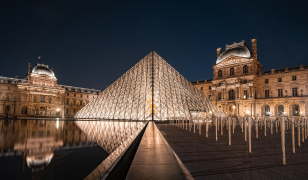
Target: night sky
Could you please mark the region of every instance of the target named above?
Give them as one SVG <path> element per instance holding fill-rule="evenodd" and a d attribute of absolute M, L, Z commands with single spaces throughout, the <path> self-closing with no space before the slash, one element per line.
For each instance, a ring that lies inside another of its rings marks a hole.
<path fill-rule="evenodd" d="M 216 61 L 216 49 L 220 47 L 225 51 L 225 45 L 244 40 L 251 46 L 251 39 L 258 38 L 258 59 L 264 67 L 264 71 L 308 64 L 308 18 L 307 1 L 249 1 L 167 1 L 131 1 L 75 0 L 71 1 L 61 0 L 0 0 L 0 63 L 0 76 L 24 78 L 27 72 L 28 63 L 41 63 L 46 64 L 54 68 L 54 72 L 60 84 L 103 90 L 149 53 L 154 50 L 184 76 L 189 81 L 212 79 L 213 75 L 212 67 Z M 36 58 L 41 55 L 41 59 Z"/>

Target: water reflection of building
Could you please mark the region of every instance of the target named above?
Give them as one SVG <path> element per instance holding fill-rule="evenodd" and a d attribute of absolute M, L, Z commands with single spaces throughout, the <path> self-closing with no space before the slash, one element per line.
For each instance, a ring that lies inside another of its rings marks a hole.
<path fill-rule="evenodd" d="M 86 147 L 95 145 L 94 141 L 78 128 L 73 121 L 57 121 L 35 120 L 0 120 L 0 156 L 8 156 L 21 155 L 25 158 L 25 163 L 29 167 L 33 169 L 39 169 L 49 164 L 53 156 L 54 151 L 58 149 L 66 149 Z"/>
<path fill-rule="evenodd" d="M 57 79 L 53 71 L 53 68 L 49 68 L 48 65 L 38 64 L 32 69 L 31 62 L 28 69 L 28 73 L 24 79 L 18 79 L 18 77 L 12 78 L 4 77 L 0 76 L 0 114 L 11 114 L 19 116 L 62 116 L 71 117 L 79 110 L 97 96 L 100 91 L 98 90 L 62 85 L 57 84 Z"/>
<path fill-rule="evenodd" d="M 252 51 L 249 50 L 249 46 L 244 41 L 226 46 L 226 49 L 223 53 L 221 48 L 217 49 L 217 58 L 216 63 L 213 67 L 213 79 L 194 82 L 192 84 L 196 87 L 211 100 L 225 112 L 229 115 L 242 115 L 250 114 L 253 116 L 278 116 L 283 114 L 290 116 L 308 115 L 308 66 L 301 65 L 296 67 L 281 69 L 273 69 L 267 72 L 263 72 L 263 66 L 259 61 L 257 57 L 257 40 L 252 38 Z"/>

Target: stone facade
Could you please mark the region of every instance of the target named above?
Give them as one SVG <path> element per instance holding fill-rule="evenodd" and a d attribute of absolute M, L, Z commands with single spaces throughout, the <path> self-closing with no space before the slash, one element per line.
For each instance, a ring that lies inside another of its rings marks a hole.
<path fill-rule="evenodd" d="M 213 79 L 194 82 L 191 83 L 197 88 L 225 112 L 229 115 L 240 116 L 250 115 L 258 117 L 263 116 L 274 116 L 276 117 L 284 114 L 288 116 L 308 116 L 308 65 L 282 69 L 273 69 L 268 72 L 263 72 L 263 67 L 257 58 L 257 40 L 252 38 L 252 51 L 249 50 L 249 46 L 243 41 L 239 43 L 235 43 L 231 45 L 226 45 L 226 50 L 222 53 L 220 48 L 217 49 L 217 58 L 216 65 L 213 66 Z"/>
<path fill-rule="evenodd" d="M 18 79 L 18 77 L 12 78 L 4 77 L 0 76 L 0 114 L 3 116 L 9 115 L 18 116 L 31 116 L 54 117 L 71 117 L 78 111 L 96 97 L 100 92 L 100 90 L 91 89 L 61 85 L 57 83 L 57 79 L 53 73 L 53 69 L 48 67 L 48 65 L 38 64 L 32 69 L 32 65 L 29 63 L 28 73 L 25 79 Z"/>

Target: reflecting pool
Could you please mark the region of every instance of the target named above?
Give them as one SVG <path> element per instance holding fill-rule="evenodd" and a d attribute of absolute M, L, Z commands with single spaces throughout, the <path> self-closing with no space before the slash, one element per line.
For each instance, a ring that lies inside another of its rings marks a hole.
<path fill-rule="evenodd" d="M 89 121 L 85 120 L 81 121 L 75 121 L 52 119 L 36 119 L 28 120 L 0 120 L 0 169 L 1 179 L 83 179 L 85 178 L 108 160 L 109 165 L 123 151 L 118 150 L 125 148 L 142 128 L 146 125 L 146 122 L 138 121 L 111 121 L 106 120 L 98 121 Z"/>

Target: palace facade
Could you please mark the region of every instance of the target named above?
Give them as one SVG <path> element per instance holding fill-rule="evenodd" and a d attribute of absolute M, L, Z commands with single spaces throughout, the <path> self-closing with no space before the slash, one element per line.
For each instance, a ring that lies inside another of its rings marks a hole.
<path fill-rule="evenodd" d="M 0 115 L 4 116 L 11 115 L 15 116 L 54 117 L 72 117 L 74 114 L 91 101 L 101 92 L 100 90 L 90 89 L 57 84 L 57 79 L 53 71 L 53 68 L 49 68 L 48 65 L 38 64 L 32 69 L 31 63 L 29 63 L 28 72 L 24 79 L 18 79 L 18 77 L 12 78 L 0 76 Z"/>
<path fill-rule="evenodd" d="M 308 65 L 282 69 L 273 69 L 267 72 L 263 72 L 263 66 L 259 61 L 257 57 L 257 39 L 252 39 L 252 50 L 250 51 L 249 47 L 244 41 L 230 45 L 226 45 L 225 51 L 223 53 L 221 48 L 217 48 L 217 58 L 216 63 L 213 67 L 213 79 L 194 82 L 191 83 L 211 100 L 220 108 L 229 115 L 238 116 L 252 115 L 257 117 L 264 116 L 274 116 L 276 117 L 281 115 L 292 116 L 308 116 Z"/>

